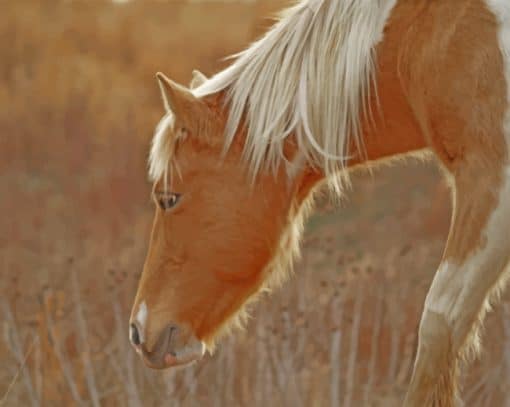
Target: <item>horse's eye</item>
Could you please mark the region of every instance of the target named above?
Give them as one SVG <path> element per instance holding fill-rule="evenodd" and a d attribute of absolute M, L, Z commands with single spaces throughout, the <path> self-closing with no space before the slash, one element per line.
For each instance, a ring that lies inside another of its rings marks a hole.
<path fill-rule="evenodd" d="M 179 201 L 180 197 L 180 194 L 174 193 L 165 193 L 167 194 L 162 194 L 157 196 L 157 201 L 161 209 L 165 210 L 169 210 L 173 208 Z"/>

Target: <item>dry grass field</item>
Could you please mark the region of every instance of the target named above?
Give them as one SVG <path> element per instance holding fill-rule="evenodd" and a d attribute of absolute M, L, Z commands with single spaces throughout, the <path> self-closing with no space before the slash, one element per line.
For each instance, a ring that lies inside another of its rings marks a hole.
<path fill-rule="evenodd" d="M 323 196 L 317 212 L 309 221 L 303 243 L 303 254 L 289 283 L 252 306 L 246 329 L 222 341 L 216 353 L 193 366 L 179 371 L 155 372 L 145 368 L 128 344 L 128 316 L 146 251 L 153 211 L 146 174 L 146 158 L 153 129 L 163 112 L 153 73 L 159 70 L 186 84 L 194 67 L 210 75 L 226 64 L 221 58 L 242 49 L 271 23 L 266 17 L 288 2 L 271 0 L 245 2 L 136 1 L 120 5 L 105 1 L 3 0 L 0 6 L 0 406 L 337 406 L 399 406 L 409 379 L 416 345 L 416 332 L 423 300 L 441 254 L 449 223 L 449 195 L 433 163 L 410 162 L 354 176 L 353 189 L 338 206 Z M 485 352 L 464 380 L 466 406 L 510 406 L 510 303 L 508 294 L 488 319 L 484 333 Z"/>

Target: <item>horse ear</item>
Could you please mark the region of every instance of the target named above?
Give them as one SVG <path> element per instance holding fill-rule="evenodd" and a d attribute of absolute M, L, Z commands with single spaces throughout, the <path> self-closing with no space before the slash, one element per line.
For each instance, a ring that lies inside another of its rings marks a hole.
<path fill-rule="evenodd" d="M 197 107 L 200 103 L 190 90 L 181 85 L 171 80 L 159 71 L 156 75 L 160 88 L 165 108 L 167 111 L 171 111 L 177 118 L 187 122 L 187 119 L 191 119 L 194 113 L 196 113 Z"/>
<path fill-rule="evenodd" d="M 190 83 L 190 89 L 194 89 L 200 86 L 209 79 L 204 75 L 204 74 L 197 70 L 193 70 L 192 73 L 192 79 Z"/>

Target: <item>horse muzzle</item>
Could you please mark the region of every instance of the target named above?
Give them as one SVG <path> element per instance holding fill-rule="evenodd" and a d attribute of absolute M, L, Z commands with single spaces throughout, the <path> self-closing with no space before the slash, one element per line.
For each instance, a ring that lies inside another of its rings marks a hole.
<path fill-rule="evenodd" d="M 205 352 L 205 344 L 190 334 L 185 340 L 182 330 L 178 326 L 171 324 L 167 325 L 160 333 L 157 340 L 152 349 L 148 349 L 142 332 L 137 321 L 133 321 L 130 325 L 129 335 L 130 341 L 135 349 L 142 357 L 147 366 L 154 369 L 164 369 L 176 366 L 181 366 L 189 364 L 202 358 Z"/>

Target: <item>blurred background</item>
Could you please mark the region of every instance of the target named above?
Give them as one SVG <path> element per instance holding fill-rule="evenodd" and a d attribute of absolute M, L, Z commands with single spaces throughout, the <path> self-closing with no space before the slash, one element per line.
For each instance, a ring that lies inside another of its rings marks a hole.
<path fill-rule="evenodd" d="M 247 328 L 222 341 L 216 353 L 190 368 L 157 373 L 146 368 L 128 344 L 128 316 L 148 244 L 153 210 L 146 174 L 146 160 L 153 129 L 163 113 L 154 73 L 159 70 L 187 85 L 195 67 L 209 76 L 226 65 L 222 58 L 244 48 L 271 24 L 269 17 L 289 1 L 139 1 L 2 0 L 0 8 L 0 405 L 10 406 L 160 406 L 399 406 L 410 377 L 416 344 L 416 332 L 424 297 L 440 258 L 449 223 L 448 191 L 432 163 L 411 162 L 355 176 L 351 193 L 337 206 L 324 197 L 306 229 L 301 260 L 297 263 L 293 278 L 281 289 L 263 297 L 252 309 Z M 484 333 L 485 352 L 463 380 L 467 406 L 510 406 L 510 303 L 508 294 L 488 319 Z"/>

